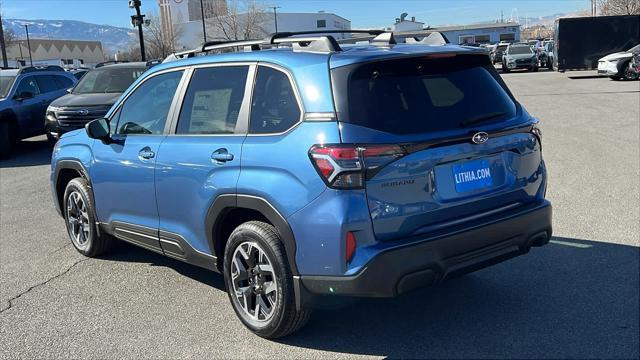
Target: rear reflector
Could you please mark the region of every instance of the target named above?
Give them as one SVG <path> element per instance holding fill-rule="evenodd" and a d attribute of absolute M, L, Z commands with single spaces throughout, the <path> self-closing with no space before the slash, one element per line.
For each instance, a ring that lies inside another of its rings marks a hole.
<path fill-rule="evenodd" d="M 349 231 L 346 234 L 346 246 L 345 259 L 347 263 L 351 262 L 355 253 L 357 245 L 355 237 L 353 232 Z"/>

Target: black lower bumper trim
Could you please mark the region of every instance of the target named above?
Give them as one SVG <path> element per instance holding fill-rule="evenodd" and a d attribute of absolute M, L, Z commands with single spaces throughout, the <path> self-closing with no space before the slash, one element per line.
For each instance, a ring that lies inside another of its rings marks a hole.
<path fill-rule="evenodd" d="M 350 276 L 300 276 L 300 285 L 307 295 L 314 294 L 325 294 L 370 297 L 391 297 L 421 287 L 430 285 L 459 274 L 473 271 L 528 252 L 531 247 L 546 245 L 552 234 L 552 210 L 550 202 L 545 202 L 502 218 L 453 234 L 440 236 L 386 251 L 376 256 L 358 274 Z"/>

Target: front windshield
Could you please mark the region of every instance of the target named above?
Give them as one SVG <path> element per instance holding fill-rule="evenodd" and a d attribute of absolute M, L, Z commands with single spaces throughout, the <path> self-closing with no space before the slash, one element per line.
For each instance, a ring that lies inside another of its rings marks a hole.
<path fill-rule="evenodd" d="M 15 77 L 16 76 L 7 76 L 3 75 L 1 76 L 0 77 L 0 98 L 2 98 L 6 97 L 14 81 Z"/>
<path fill-rule="evenodd" d="M 120 93 L 125 91 L 145 70 L 144 68 L 116 67 L 106 67 L 92 70 L 85 74 L 73 90 L 73 94 L 100 93 Z"/>
<path fill-rule="evenodd" d="M 520 46 L 516 47 L 511 47 L 509 50 L 509 54 L 532 54 L 532 51 L 530 47 L 528 46 Z"/>

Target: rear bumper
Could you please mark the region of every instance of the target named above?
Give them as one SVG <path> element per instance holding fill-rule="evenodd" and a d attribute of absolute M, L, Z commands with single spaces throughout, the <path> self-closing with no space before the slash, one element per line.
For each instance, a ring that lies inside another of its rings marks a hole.
<path fill-rule="evenodd" d="M 525 253 L 533 246 L 541 246 L 547 244 L 552 234 L 552 210 L 551 205 L 547 200 L 537 205 L 490 222 L 455 233 L 421 240 L 408 245 L 384 251 L 375 257 L 357 274 L 350 276 L 301 276 L 296 280 L 303 303 L 311 298 L 312 294 L 342 295 L 365 297 L 392 297 L 413 289 L 434 284 L 454 275 L 473 271 Z"/>

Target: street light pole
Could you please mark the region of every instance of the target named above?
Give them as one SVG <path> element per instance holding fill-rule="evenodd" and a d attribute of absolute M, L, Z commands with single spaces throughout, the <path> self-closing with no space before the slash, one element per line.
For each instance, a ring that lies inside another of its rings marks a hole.
<path fill-rule="evenodd" d="M 28 24 L 23 25 L 25 26 L 27 40 L 28 50 L 29 50 L 30 66 L 33 66 L 32 54 L 30 45 L 30 41 L 28 29 Z"/>
<path fill-rule="evenodd" d="M 277 6 L 274 6 L 270 8 L 272 8 L 274 12 L 274 18 L 275 30 L 276 34 L 278 32 L 277 15 L 277 9 L 281 7 Z"/>
<path fill-rule="evenodd" d="M 137 14 L 131 17 L 132 21 L 132 25 L 137 26 L 138 30 L 140 46 L 141 56 L 142 61 L 146 61 L 144 42 L 143 28 L 144 20 L 145 15 L 142 15 L 140 10 L 141 4 L 141 0 L 129 0 L 129 8 L 135 8 Z"/>
<path fill-rule="evenodd" d="M 201 10 L 202 20 L 202 24 L 204 41 L 206 44 L 207 40 L 206 30 L 205 21 L 205 15 L 204 11 L 203 0 L 200 0 Z"/>
<path fill-rule="evenodd" d="M 6 68 L 8 67 L 8 61 L 7 56 L 6 47 L 2 22 L 1 13 L 0 15 L 0 47 L 1 53 L 3 60 L 3 67 Z"/>

